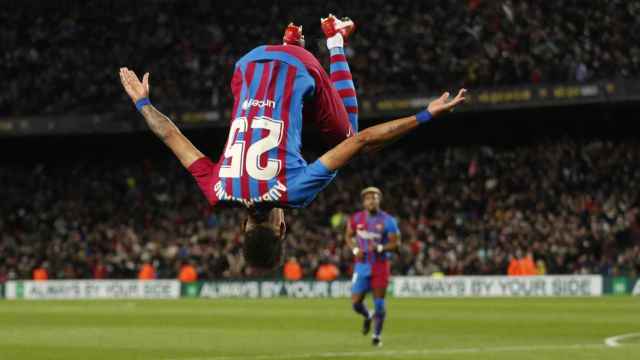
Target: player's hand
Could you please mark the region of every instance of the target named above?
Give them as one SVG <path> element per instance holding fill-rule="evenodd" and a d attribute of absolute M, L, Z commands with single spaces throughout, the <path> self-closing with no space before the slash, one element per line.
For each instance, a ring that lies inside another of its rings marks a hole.
<path fill-rule="evenodd" d="M 140 99 L 145 98 L 149 96 L 149 74 L 148 72 L 144 74 L 142 82 L 139 79 L 135 72 L 125 67 L 120 68 L 120 78 L 124 89 L 127 93 L 134 103 Z"/>
<path fill-rule="evenodd" d="M 452 111 L 457 105 L 465 101 L 465 95 L 467 90 L 463 88 L 459 92 L 453 100 L 448 102 L 449 96 L 450 96 L 449 92 L 445 92 L 441 97 L 433 101 L 429 104 L 427 109 L 432 116 L 436 117 L 441 114 Z"/>

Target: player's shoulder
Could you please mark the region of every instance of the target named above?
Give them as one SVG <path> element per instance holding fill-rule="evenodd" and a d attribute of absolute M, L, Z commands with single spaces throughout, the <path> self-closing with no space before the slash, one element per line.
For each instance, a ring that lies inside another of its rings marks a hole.
<path fill-rule="evenodd" d="M 235 64 L 236 68 L 241 66 L 249 62 L 257 60 L 264 58 L 264 54 L 267 46 L 263 45 L 262 46 L 258 46 L 249 51 L 242 56 L 237 60 Z"/>
<path fill-rule="evenodd" d="M 361 211 L 357 211 L 352 214 L 351 214 L 350 218 L 354 221 L 356 221 L 361 218 L 362 218 L 364 211 L 360 210 Z"/>
<path fill-rule="evenodd" d="M 380 210 L 380 215 L 386 219 L 387 218 L 393 218 L 393 216 L 384 210 Z"/>
<path fill-rule="evenodd" d="M 392 215 L 385 211 L 381 211 L 381 213 L 385 221 L 392 222 L 397 222 L 397 219 Z"/>

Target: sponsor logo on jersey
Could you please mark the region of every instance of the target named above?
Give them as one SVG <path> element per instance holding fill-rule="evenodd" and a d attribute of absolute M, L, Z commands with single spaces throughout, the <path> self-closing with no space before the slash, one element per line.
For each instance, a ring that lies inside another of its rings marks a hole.
<path fill-rule="evenodd" d="M 358 229 L 356 232 L 358 237 L 365 240 L 379 240 L 382 238 L 382 234 L 376 232 L 372 232 L 364 230 Z"/>
<path fill-rule="evenodd" d="M 250 107 L 255 107 L 262 108 L 266 107 L 271 108 L 275 108 L 275 101 L 271 100 L 267 100 L 248 99 L 243 102 L 242 107 L 243 110 L 247 110 Z"/>

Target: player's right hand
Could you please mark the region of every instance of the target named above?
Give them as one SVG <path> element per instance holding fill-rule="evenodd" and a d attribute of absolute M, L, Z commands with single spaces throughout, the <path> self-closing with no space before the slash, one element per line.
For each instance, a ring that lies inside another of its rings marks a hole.
<path fill-rule="evenodd" d="M 120 70 L 120 78 L 124 89 L 127 93 L 134 103 L 140 99 L 145 98 L 149 96 L 149 74 L 148 72 L 144 74 L 142 82 L 139 79 L 135 72 L 123 66 Z"/>
<path fill-rule="evenodd" d="M 455 98 L 451 101 L 447 102 L 449 95 L 448 91 L 444 93 L 441 97 L 433 101 L 429 104 L 427 109 L 432 116 L 435 117 L 443 113 L 452 111 L 457 105 L 465 101 L 466 89 L 461 89 Z"/>

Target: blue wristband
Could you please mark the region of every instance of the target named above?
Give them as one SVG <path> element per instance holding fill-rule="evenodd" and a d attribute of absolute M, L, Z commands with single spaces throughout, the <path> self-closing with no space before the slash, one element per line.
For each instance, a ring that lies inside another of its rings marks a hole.
<path fill-rule="evenodd" d="M 147 97 L 139 99 L 135 103 L 135 105 L 138 111 L 141 111 L 144 106 L 147 105 L 151 105 L 151 103 L 148 97 Z"/>
<path fill-rule="evenodd" d="M 432 119 L 432 115 L 428 110 L 424 110 L 416 114 L 416 120 L 421 124 L 423 124 L 427 122 Z"/>

